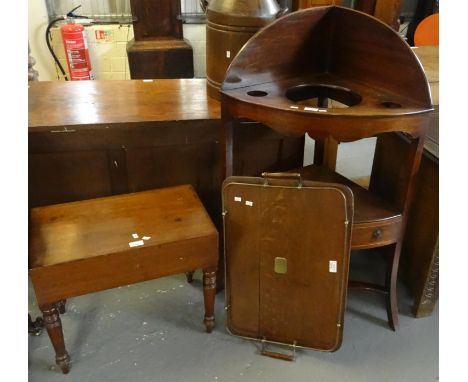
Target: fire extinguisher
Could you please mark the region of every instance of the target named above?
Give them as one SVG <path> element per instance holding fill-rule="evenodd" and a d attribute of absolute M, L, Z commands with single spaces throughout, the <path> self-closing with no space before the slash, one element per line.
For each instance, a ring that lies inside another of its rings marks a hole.
<path fill-rule="evenodd" d="M 85 32 L 83 25 L 73 23 L 75 18 L 87 19 L 87 16 L 78 16 L 72 13 L 82 5 L 80 5 L 73 9 L 65 16 L 61 16 L 54 19 L 49 23 L 46 32 L 46 42 L 50 52 L 53 57 L 55 62 L 66 81 L 70 80 L 52 48 L 50 41 L 51 37 L 50 29 L 58 22 L 64 20 L 69 21 L 60 28 L 66 56 L 66 58 L 71 80 L 88 80 L 93 79 L 91 63 Z"/>
<path fill-rule="evenodd" d="M 83 26 L 79 24 L 65 24 L 60 28 L 65 51 L 66 53 L 66 58 L 71 80 L 88 80 L 92 79 L 91 68 L 91 64 L 88 47 L 85 34 L 85 30 Z"/>

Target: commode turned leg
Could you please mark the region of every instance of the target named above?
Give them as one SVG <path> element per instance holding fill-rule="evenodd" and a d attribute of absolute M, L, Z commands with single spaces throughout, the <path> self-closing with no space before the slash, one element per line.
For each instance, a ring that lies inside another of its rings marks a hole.
<path fill-rule="evenodd" d="M 43 314 L 43 320 L 54 349 L 56 354 L 56 363 L 61 369 L 64 374 L 68 373 L 70 369 L 70 357 L 67 352 L 65 348 L 64 340 L 61 321 L 58 309 L 57 308 L 57 304 L 49 304 L 51 305 L 39 306 Z"/>
<path fill-rule="evenodd" d="M 210 334 L 215 325 L 214 310 L 215 299 L 216 289 L 216 268 L 209 268 L 207 269 L 203 269 L 203 288 L 204 298 L 205 312 L 204 323 L 206 327 L 206 331 Z"/>

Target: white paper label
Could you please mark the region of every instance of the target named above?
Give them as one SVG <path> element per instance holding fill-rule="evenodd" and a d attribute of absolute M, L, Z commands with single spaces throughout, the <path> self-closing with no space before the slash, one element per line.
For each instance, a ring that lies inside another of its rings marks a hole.
<path fill-rule="evenodd" d="M 133 233 L 132 236 L 134 239 L 140 238 L 139 237 L 137 233 Z"/>
<path fill-rule="evenodd" d="M 143 82 L 153 82 L 153 79 L 143 79 Z"/>
<path fill-rule="evenodd" d="M 330 262 L 329 260 L 329 272 L 334 273 L 338 272 L 337 271 L 337 261 L 335 261 L 331 260 Z"/>
<path fill-rule="evenodd" d="M 291 109 L 298 109 L 298 106 L 290 106 Z"/>
<path fill-rule="evenodd" d="M 143 240 L 139 240 L 137 241 L 129 242 L 129 246 L 131 247 L 135 247 L 144 245 L 144 241 Z"/>
<path fill-rule="evenodd" d="M 253 202 L 251 201 L 247 201 L 244 203 L 248 206 L 253 206 Z"/>
<path fill-rule="evenodd" d="M 148 236 L 147 236 L 142 237 L 143 240 L 148 240 L 152 238 Z"/>
<path fill-rule="evenodd" d="M 234 196 L 234 201 L 237 202 L 241 202 L 242 200 L 242 198 L 237 196 L 235 198 Z"/>
<path fill-rule="evenodd" d="M 230 58 L 231 54 L 232 53 L 228 50 L 227 52 L 226 50 L 226 57 L 229 58 Z"/>

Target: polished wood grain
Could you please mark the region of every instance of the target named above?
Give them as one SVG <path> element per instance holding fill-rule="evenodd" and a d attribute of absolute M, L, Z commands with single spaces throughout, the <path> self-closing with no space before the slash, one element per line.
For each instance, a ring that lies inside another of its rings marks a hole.
<path fill-rule="evenodd" d="M 175 187 L 37 208 L 31 209 L 29 243 L 29 269 L 38 304 L 44 316 L 44 322 L 56 353 L 56 362 L 64 373 L 68 373 L 70 358 L 65 348 L 59 313 L 65 313 L 65 299 L 120 286 L 180 273 L 185 273 L 199 268 L 203 269 L 205 314 L 204 321 L 207 331 L 211 332 L 214 326 L 214 305 L 218 256 L 218 233 L 192 187 L 185 185 Z M 144 244 L 137 246 L 130 245 L 140 239 Z"/>
<path fill-rule="evenodd" d="M 376 118 L 386 116 L 402 116 L 425 112 L 431 109 L 431 100 L 424 72 L 421 65 L 409 46 L 403 42 L 399 34 L 378 20 L 365 14 L 342 7 L 331 6 L 305 10 L 294 13 L 268 25 L 249 42 L 233 62 L 226 80 L 223 84 L 223 94 L 257 105 L 269 105 L 273 109 L 289 110 L 293 114 L 306 115 L 315 115 L 319 112 L 308 112 L 301 109 L 291 111 L 290 106 L 297 105 L 283 95 L 291 86 L 313 83 L 347 87 L 360 95 L 363 99 L 352 107 L 343 109 L 338 113 L 333 109 L 319 115 L 324 120 L 344 113 L 356 116 L 372 116 Z M 247 93 L 253 90 L 274 92 L 265 96 L 252 96 Z M 400 107 L 392 108 L 386 107 L 381 103 L 388 101 L 401 103 Z M 281 39 L 270 39 L 269 34 L 282 35 Z M 270 86 L 277 85 L 272 89 L 263 89 L 261 85 Z M 406 84 L 414 82 L 414 86 L 410 87 Z"/>
<path fill-rule="evenodd" d="M 131 79 L 176 78 L 190 78 L 194 77 L 193 50 L 188 41 L 183 39 L 183 33 L 180 0 L 130 0 L 133 20 L 134 38 L 127 43 L 127 50 Z"/>
<path fill-rule="evenodd" d="M 305 167 L 291 170 L 291 172 L 300 173 L 303 178 L 328 183 L 344 184 L 351 189 L 354 197 L 354 215 L 352 229 L 352 237 L 351 244 L 353 249 L 363 249 L 379 247 L 394 243 L 399 239 L 402 221 L 402 210 L 378 195 L 371 192 L 362 187 L 341 175 L 322 166 L 310 165 Z"/>
<path fill-rule="evenodd" d="M 205 81 L 193 79 L 183 79 L 175 81 L 161 79 L 148 82 L 142 80 L 128 81 L 90 81 L 52 82 L 42 81 L 29 84 L 29 128 L 30 132 L 47 131 L 64 131 L 66 126 L 70 130 L 84 129 L 88 127 L 106 127 L 135 123 L 142 124 L 146 122 L 162 122 L 194 120 L 211 120 L 220 118 L 220 104 L 206 96 Z M 54 129 L 59 126 L 63 129 Z"/>
<path fill-rule="evenodd" d="M 135 40 L 138 41 L 164 37 L 171 37 L 179 39 L 183 39 L 183 34 L 182 21 L 179 17 L 181 12 L 180 2 L 176 0 L 130 0 L 131 11 L 132 13 Z"/>
<path fill-rule="evenodd" d="M 356 188 L 355 210 L 357 215 L 354 223 L 352 244 L 355 249 L 382 247 L 387 254 L 387 275 L 384 285 L 374 288 L 379 291 L 385 289 L 387 296 L 387 310 L 390 327 L 395 330 L 398 325 L 398 310 L 396 296 L 396 284 L 402 239 L 414 190 L 415 179 L 420 165 L 424 139 L 433 107 L 428 82 L 420 62 L 412 50 L 393 29 L 373 17 L 344 7 L 331 6 L 312 8 L 292 13 L 270 24 L 249 41 L 231 64 L 222 87 L 223 140 L 226 148 L 225 159 L 225 176 L 242 175 L 233 164 L 235 157 L 234 120 L 248 119 L 260 122 L 279 132 L 293 136 L 307 135 L 324 142 L 320 146 L 323 157 L 319 163 L 330 170 L 334 168 L 336 157 L 330 153 L 330 148 L 336 151 L 336 143 L 356 140 L 374 136 L 378 136 L 369 191 Z M 330 181 L 330 175 L 311 167 L 302 171 L 308 180 Z M 399 152 L 393 142 L 393 137 L 396 132 L 404 135 L 409 144 Z M 365 289 L 373 289 L 369 284 Z"/>
<path fill-rule="evenodd" d="M 377 0 L 354 0 L 354 8 L 358 10 L 364 12 L 368 14 L 373 15 L 375 8 Z"/>
<path fill-rule="evenodd" d="M 162 79 L 185 78 L 189 79 L 194 77 L 193 48 L 187 40 L 165 40 L 136 41 L 132 40 L 127 43 L 127 53 L 131 79 Z"/>
<path fill-rule="evenodd" d="M 202 236 L 214 234 L 214 227 L 191 188 L 187 186 L 177 187 L 129 194 L 35 208 L 31 212 L 31 228 L 29 249 L 31 253 L 30 267 L 34 268 L 70 262 L 87 258 L 130 251 L 128 242 L 134 241 L 131 235 L 136 232 L 152 238 L 145 247 L 156 247 L 176 241 L 188 240 Z"/>

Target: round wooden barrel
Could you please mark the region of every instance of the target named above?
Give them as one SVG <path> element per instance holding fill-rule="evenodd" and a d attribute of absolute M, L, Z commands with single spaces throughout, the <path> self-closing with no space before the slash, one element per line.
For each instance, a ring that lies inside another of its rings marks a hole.
<path fill-rule="evenodd" d="M 206 27 L 206 56 L 207 90 L 209 96 L 216 99 L 220 99 L 219 89 L 224 79 L 226 71 L 232 60 L 243 46 L 259 29 L 273 21 L 287 11 L 281 10 L 278 4 L 275 0 L 238 0 L 234 1 L 216 0 L 211 0 L 207 8 L 206 13 L 207 24 Z"/>

